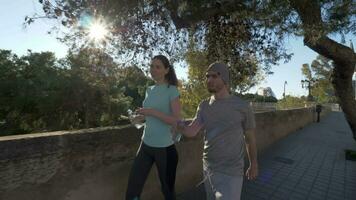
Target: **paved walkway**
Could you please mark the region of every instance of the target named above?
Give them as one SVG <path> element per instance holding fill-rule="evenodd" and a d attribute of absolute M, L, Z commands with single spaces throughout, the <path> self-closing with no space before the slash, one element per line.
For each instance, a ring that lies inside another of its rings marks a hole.
<path fill-rule="evenodd" d="M 242 194 L 242 200 L 303 200 L 307 199 L 314 200 L 356 200 L 356 161 L 351 161 L 345 160 L 345 156 L 344 149 L 351 149 L 356 150 L 356 142 L 353 140 L 351 131 L 342 113 L 338 112 L 334 112 L 322 119 L 320 123 L 314 123 L 296 132 L 281 140 L 268 149 L 259 157 L 260 175 L 256 181 L 245 181 Z M 179 194 L 177 200 L 201 200 L 205 199 L 203 184 L 184 194 Z"/>

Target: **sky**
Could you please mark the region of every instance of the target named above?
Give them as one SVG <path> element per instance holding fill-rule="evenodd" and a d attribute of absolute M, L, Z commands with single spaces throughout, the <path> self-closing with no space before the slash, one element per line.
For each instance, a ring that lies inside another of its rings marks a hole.
<path fill-rule="evenodd" d="M 23 25 L 24 19 L 26 15 L 32 16 L 32 14 L 42 12 L 41 8 L 37 0 L 1 0 L 0 15 L 0 49 L 10 50 L 14 53 L 20 56 L 26 54 L 28 49 L 30 49 L 34 52 L 49 51 L 55 52 L 57 58 L 62 58 L 66 55 L 68 47 L 61 43 L 56 39 L 56 35 L 48 35 L 47 33 L 53 25 L 58 25 L 58 22 L 46 20 L 38 20 L 26 28 Z M 271 87 L 273 91 L 278 99 L 282 98 L 283 92 L 284 82 L 287 81 L 286 90 L 286 95 L 300 96 L 307 95 L 307 91 L 301 87 L 301 80 L 304 79 L 301 72 L 301 66 L 305 63 L 310 63 L 316 58 L 317 54 L 303 44 L 302 38 L 298 38 L 291 36 L 285 40 L 286 47 L 290 53 L 294 54 L 288 63 L 281 63 L 278 65 L 271 67 L 274 74 L 269 76 L 257 86 L 253 88 L 248 92 L 255 93 L 259 87 Z M 177 67 L 176 72 L 179 79 L 187 79 L 187 67 Z M 351 39 L 354 44 L 356 41 L 356 36 L 352 35 L 346 36 L 347 45 L 349 45 Z"/>

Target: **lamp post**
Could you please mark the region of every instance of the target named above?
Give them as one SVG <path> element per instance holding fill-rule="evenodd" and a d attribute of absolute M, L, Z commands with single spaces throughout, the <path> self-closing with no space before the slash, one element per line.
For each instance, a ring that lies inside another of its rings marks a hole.
<path fill-rule="evenodd" d="M 313 99 L 312 95 L 311 94 L 311 89 L 313 85 L 315 82 L 315 80 L 313 79 L 309 79 L 311 80 L 304 79 L 306 80 L 301 80 L 302 88 L 307 88 L 308 90 L 308 98 L 307 96 L 308 101 L 312 101 Z"/>
<path fill-rule="evenodd" d="M 286 80 L 284 83 L 284 88 L 283 97 L 285 100 L 285 89 L 287 82 Z"/>

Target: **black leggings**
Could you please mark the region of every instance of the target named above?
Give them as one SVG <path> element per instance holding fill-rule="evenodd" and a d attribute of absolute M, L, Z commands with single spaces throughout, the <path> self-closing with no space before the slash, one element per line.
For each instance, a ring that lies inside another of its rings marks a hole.
<path fill-rule="evenodd" d="M 145 182 L 152 166 L 155 162 L 157 167 L 161 185 L 161 189 L 164 196 L 166 200 L 175 200 L 175 194 L 174 189 L 175 183 L 176 171 L 178 160 L 178 155 L 176 149 L 174 145 L 167 147 L 151 147 L 146 145 L 142 142 L 140 146 L 129 175 L 128 185 L 126 193 L 126 200 L 133 200 L 139 199 Z"/>

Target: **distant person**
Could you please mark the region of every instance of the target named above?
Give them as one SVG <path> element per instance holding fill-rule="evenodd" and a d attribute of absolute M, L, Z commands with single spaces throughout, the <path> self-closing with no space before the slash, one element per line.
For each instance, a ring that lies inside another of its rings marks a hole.
<path fill-rule="evenodd" d="M 256 179 L 258 172 L 257 153 L 255 137 L 255 122 L 254 115 L 249 104 L 238 97 L 229 93 L 229 84 L 230 80 L 227 66 L 222 63 L 212 63 L 209 67 L 206 73 L 206 77 L 207 89 L 212 95 L 209 99 L 203 100 L 198 107 L 196 115 L 192 122 L 188 125 L 181 121 L 177 124 L 177 130 L 187 137 L 194 137 L 202 128 L 204 131 L 203 171 L 206 194 L 208 200 L 236 200 L 240 199 L 244 173 L 244 157 L 246 148 L 249 161 L 249 166 L 246 172 L 246 175 L 250 181 Z"/>
<path fill-rule="evenodd" d="M 320 121 L 320 114 L 322 111 L 322 105 L 318 104 L 316 105 L 317 119 L 317 123 L 321 122 Z"/>
<path fill-rule="evenodd" d="M 155 83 L 146 90 L 146 95 L 143 104 L 143 108 L 138 109 L 136 113 L 143 115 L 145 119 L 145 126 L 141 143 L 135 158 L 129 177 L 126 195 L 126 200 L 139 200 L 142 192 L 144 184 L 152 166 L 155 163 L 157 167 L 162 190 L 165 200 L 175 200 L 175 183 L 176 171 L 178 160 L 178 156 L 171 133 L 171 128 L 180 118 L 180 112 L 181 108 L 178 89 L 177 90 L 178 81 L 173 67 L 165 56 L 159 55 L 152 58 L 150 69 L 150 73 Z"/>

